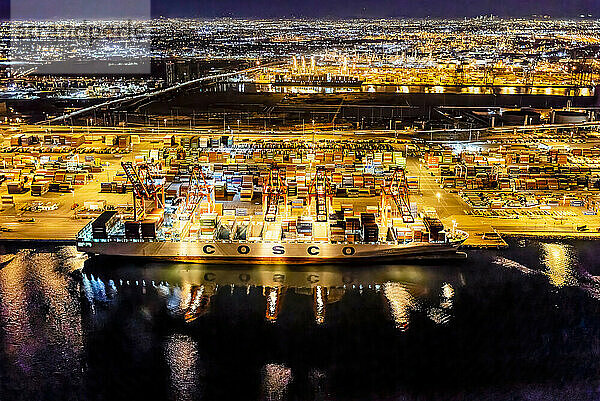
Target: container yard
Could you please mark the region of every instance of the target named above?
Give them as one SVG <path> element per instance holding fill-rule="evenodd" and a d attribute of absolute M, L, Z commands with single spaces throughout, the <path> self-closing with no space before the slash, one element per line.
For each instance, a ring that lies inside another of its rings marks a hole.
<path fill-rule="evenodd" d="M 126 239 L 155 239 L 177 241 L 244 238 L 265 241 L 275 240 L 368 242 L 409 240 L 431 239 L 432 228 L 421 219 L 425 210 L 435 210 L 446 231 L 455 228 L 469 232 L 468 246 L 486 246 L 485 233 L 496 231 L 501 235 L 517 235 L 535 230 L 539 235 L 574 237 L 598 235 L 597 213 L 600 208 L 600 167 L 597 162 L 600 146 L 564 141 L 549 145 L 533 140 L 526 143 L 509 143 L 498 141 L 445 144 L 383 138 L 285 135 L 268 139 L 260 135 L 224 135 L 220 133 L 132 133 L 96 130 L 88 135 L 82 128 L 72 133 L 62 127 L 59 134 L 46 134 L 53 129 L 22 129 L 23 134 L 7 129 L 0 149 L 2 210 L 0 214 L 0 240 L 62 240 L 74 242 L 78 232 L 104 211 L 116 211 L 122 224 L 116 225 Z M 398 171 L 402 172 L 402 188 L 409 196 L 404 207 L 385 197 Z M 143 195 L 130 179 L 135 173 L 152 188 L 160 188 L 159 193 Z M 404 226 L 398 222 L 409 215 L 420 221 Z M 397 217 L 386 216 L 385 202 L 390 203 Z M 35 219 L 29 225 L 18 224 L 19 219 Z"/>
<path fill-rule="evenodd" d="M 582 207 L 586 205 L 586 199 L 600 189 L 600 167 L 598 163 L 600 148 L 596 147 L 587 148 L 569 147 L 544 148 L 522 145 L 502 146 L 471 151 L 463 149 L 454 150 L 448 149 L 430 150 L 424 153 L 423 161 L 428 170 L 437 177 L 442 187 L 452 192 L 457 192 L 475 208 L 489 208 L 493 209 L 544 206 L 569 206 Z"/>

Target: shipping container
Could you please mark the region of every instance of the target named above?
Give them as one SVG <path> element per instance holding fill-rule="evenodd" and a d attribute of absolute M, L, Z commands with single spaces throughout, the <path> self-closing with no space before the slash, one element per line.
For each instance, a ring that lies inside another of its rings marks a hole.
<path fill-rule="evenodd" d="M 7 183 L 7 187 L 9 195 L 10 194 L 21 194 L 26 192 L 27 188 L 25 187 L 23 182 L 19 181 L 13 181 Z"/>
<path fill-rule="evenodd" d="M 49 181 L 37 181 L 39 182 L 32 183 L 31 186 L 31 195 L 34 196 L 41 196 L 48 192 L 49 188 Z"/>
<path fill-rule="evenodd" d="M 125 231 L 125 237 L 128 239 L 140 239 L 141 237 L 141 222 L 139 221 L 127 221 L 124 223 Z"/>
<path fill-rule="evenodd" d="M 108 239 L 108 234 L 113 227 L 114 227 L 118 220 L 116 211 L 105 211 L 97 218 L 92 223 L 92 235 L 94 239 Z"/>

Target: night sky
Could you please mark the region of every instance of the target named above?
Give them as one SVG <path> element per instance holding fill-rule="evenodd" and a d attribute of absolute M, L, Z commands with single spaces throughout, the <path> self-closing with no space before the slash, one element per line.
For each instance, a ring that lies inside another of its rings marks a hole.
<path fill-rule="evenodd" d="M 571 17 L 583 14 L 591 14 L 596 18 L 600 17 L 600 0 L 275 0 L 105 0 L 101 1 L 79 0 L 11 0 L 20 7 L 19 14 L 23 14 L 23 3 L 31 3 L 31 18 L 50 19 L 62 17 L 79 18 L 105 18 L 109 17 L 132 18 L 147 18 L 145 11 L 140 16 L 140 9 L 150 10 L 152 16 L 181 17 L 220 17 L 224 16 L 239 17 L 458 17 L 491 14 L 502 16 L 525 16 L 536 14 L 557 17 Z M 0 0 L 0 15 L 5 18 L 9 17 L 10 0 Z M 92 6 L 96 3 L 102 4 L 102 8 Z"/>
<path fill-rule="evenodd" d="M 202 1 L 180 0 L 155 0 L 153 6 L 153 15 L 178 16 L 196 15 L 205 16 L 264 16 L 268 17 L 289 16 L 330 17 L 421 17 L 475 16 L 492 13 L 501 16 L 522 16 L 536 14 L 546 14 L 554 16 L 577 16 L 581 14 L 592 14 L 596 17 L 600 16 L 600 0 L 299 0 L 206 0 Z"/>

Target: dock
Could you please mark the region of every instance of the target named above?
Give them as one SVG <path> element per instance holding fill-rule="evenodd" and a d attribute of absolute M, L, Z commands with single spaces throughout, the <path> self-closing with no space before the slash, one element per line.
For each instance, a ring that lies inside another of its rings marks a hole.
<path fill-rule="evenodd" d="M 470 233 L 469 238 L 462 244 L 461 249 L 505 249 L 509 247 L 500 234 L 495 230 L 490 231 Z"/>
<path fill-rule="evenodd" d="M 363 144 L 371 162 L 377 164 L 382 171 L 366 170 L 363 164 L 344 150 L 343 141 L 334 146 L 323 142 L 323 149 L 314 151 L 304 142 L 308 139 L 299 134 L 287 136 L 285 147 L 279 139 L 268 146 L 262 145 L 249 153 L 235 147 L 241 136 L 209 134 L 198 131 L 193 135 L 135 132 L 136 141 L 122 132 L 96 128 L 88 138 L 81 127 L 78 132 L 48 135 L 25 125 L 21 134 L 3 138 L 8 149 L 13 149 L 5 157 L 5 163 L 12 162 L 12 169 L 6 171 L 13 181 L 25 174 L 41 183 L 70 183 L 68 191 L 55 191 L 49 186 L 37 192 L 38 187 L 31 186 L 30 191 L 11 193 L 8 184 L 0 189 L 0 193 L 6 200 L 0 209 L 0 243 L 27 247 L 37 244 L 58 245 L 75 245 L 78 232 L 100 213 L 97 205 L 132 212 L 132 193 L 122 169 L 122 162 L 134 164 L 141 159 L 162 154 L 178 162 L 168 167 L 183 177 L 190 172 L 185 169 L 195 160 L 212 166 L 214 176 L 222 192 L 229 191 L 227 196 L 219 193 L 219 203 L 226 204 L 231 216 L 250 216 L 261 213 L 260 199 L 254 199 L 254 187 L 265 178 L 265 167 L 280 163 L 281 175 L 294 184 L 284 193 L 295 201 L 302 197 L 307 204 L 309 187 L 306 168 L 317 164 L 313 159 L 318 156 L 319 165 L 337 166 L 331 173 L 331 183 L 341 190 L 331 194 L 330 208 L 355 216 L 367 211 L 376 215 L 381 209 L 381 200 L 375 189 L 380 188 L 389 174 L 388 167 L 397 165 L 405 165 L 410 199 L 398 204 L 404 217 L 413 210 L 434 210 L 447 229 L 453 227 L 468 232 L 469 237 L 461 249 L 507 249 L 506 238 L 530 238 L 554 240 L 594 240 L 600 238 L 600 219 L 586 209 L 568 204 L 533 208 L 488 209 L 482 214 L 469 200 L 445 185 L 446 177 L 441 177 L 437 170 L 424 165 L 417 155 L 404 155 L 404 144 L 391 143 L 380 149 L 369 148 L 370 144 Z M 55 148 L 68 148 L 74 154 L 77 149 L 85 150 L 86 155 L 66 163 L 51 159 Z M 181 197 L 187 187 L 172 181 L 165 191 L 168 198 Z M 230 193 L 234 185 L 252 189 L 249 199 Z M 321 204 L 315 211 L 321 221 L 328 219 Z M 297 203 L 288 204 L 290 217 L 297 217 Z M 40 138 L 35 145 L 24 145 L 32 135 Z M 261 135 L 243 134 L 244 140 L 254 141 Z M 184 151 L 189 159 L 185 163 L 175 157 Z M 347 173 L 339 166 L 343 162 L 355 172 Z M 485 194 L 509 194 L 506 190 L 499 189 Z M 198 234 L 202 229 L 190 225 L 189 231 Z M 316 143 L 331 139 L 321 135 Z M 21 147 L 7 145 L 20 141 Z M 77 167 L 75 174 L 66 167 Z M 24 166 L 35 165 L 33 172 Z M 284 154 L 290 157 L 284 164 Z M 79 177 L 83 171 L 86 179 Z"/>

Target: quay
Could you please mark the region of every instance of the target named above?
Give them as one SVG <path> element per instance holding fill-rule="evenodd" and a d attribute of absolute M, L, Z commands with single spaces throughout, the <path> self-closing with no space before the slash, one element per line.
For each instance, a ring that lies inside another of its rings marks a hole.
<path fill-rule="evenodd" d="M 212 129 L 188 131 L 183 135 L 176 129 L 160 132 L 139 127 L 132 133 L 114 128 L 56 127 L 52 135 L 47 134 L 54 128 L 23 126 L 17 130 L 5 125 L 0 152 L 5 168 L 2 172 L 5 183 L 0 186 L 0 243 L 27 246 L 34 244 L 75 245 L 78 232 L 98 214 L 94 209 L 108 207 L 126 209 L 132 207 L 132 197 L 121 166 L 122 162 L 135 162 L 163 151 L 171 157 L 183 149 L 189 152 L 190 146 L 199 147 L 197 136 L 204 138 L 204 147 L 226 138 L 237 146 L 247 147 L 265 140 L 264 134 L 258 131 L 225 135 Z M 514 209 L 501 213 L 476 212 L 480 210 L 495 211 L 472 204 L 473 195 L 466 196 L 441 175 L 443 166 L 433 165 L 431 161 L 432 147 L 403 138 L 398 140 L 384 136 L 377 140 L 375 133 L 364 146 L 381 142 L 389 146 L 389 153 L 399 153 L 405 165 L 406 175 L 418 183 L 409 196 L 418 210 L 435 209 L 445 227 L 455 227 L 470 234 L 462 249 L 503 249 L 509 245 L 502 238 L 600 239 L 600 219 L 585 208 L 566 205 L 553 206 L 550 212 L 547 207 L 538 214 L 531 212 L 532 208 Z M 357 143 L 365 140 L 365 136 L 356 137 L 350 131 L 336 138 L 335 133 L 319 133 L 309 132 L 305 135 L 298 133 L 285 133 L 282 139 L 270 137 L 271 141 L 292 141 L 299 148 L 305 146 L 309 149 L 324 140 Z M 379 201 L 377 196 L 364 196 L 358 189 L 353 196 L 350 189 L 332 197 L 336 208 L 351 206 L 354 210 L 377 209 Z M 522 190 L 503 188 L 495 190 L 486 188 L 471 191 L 482 196 L 514 198 Z M 232 201 L 234 206 L 253 210 L 261 201 L 243 202 L 238 196 Z M 60 179 L 65 189 L 52 190 L 47 184 Z M 222 165 L 226 167 L 240 161 L 233 159 Z M 447 157 L 443 147 L 440 159 Z M 541 200 L 542 190 L 534 193 Z M 354 183 L 359 180 L 353 172 Z M 574 158 L 582 159 L 576 152 Z M 364 185 L 362 177 L 358 185 Z M 216 162 L 206 160 L 211 165 Z"/>

